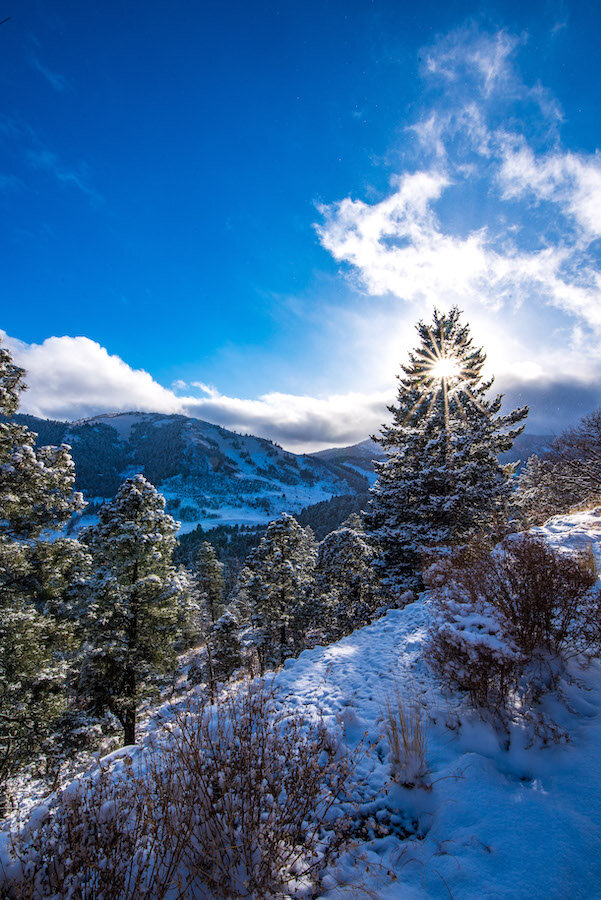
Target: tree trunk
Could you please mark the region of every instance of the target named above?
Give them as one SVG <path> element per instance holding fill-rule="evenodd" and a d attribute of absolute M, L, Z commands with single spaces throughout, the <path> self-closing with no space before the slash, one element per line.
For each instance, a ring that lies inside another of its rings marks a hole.
<path fill-rule="evenodd" d="M 124 746 L 135 744 L 136 736 L 136 712 L 135 707 L 126 711 L 124 719 Z"/>
<path fill-rule="evenodd" d="M 280 624 L 280 655 L 282 664 L 285 660 L 285 650 L 287 642 L 286 628 L 286 624 Z"/>
<path fill-rule="evenodd" d="M 209 640 L 207 637 L 206 643 L 208 670 L 208 682 L 210 697 L 213 703 L 215 700 L 215 690 L 216 684 L 212 653 Z"/>
<path fill-rule="evenodd" d="M 7 816 L 8 812 L 8 799 L 7 780 L 0 780 L 0 823 Z"/>
<path fill-rule="evenodd" d="M 125 690 L 127 705 L 124 717 L 124 746 L 135 744 L 137 688 L 137 682 L 136 671 L 130 655 L 126 662 L 125 683 Z M 131 613 L 127 637 L 129 654 L 134 654 L 138 644 L 138 614 L 136 588 L 138 577 L 138 561 L 134 560 L 132 579 Z"/>

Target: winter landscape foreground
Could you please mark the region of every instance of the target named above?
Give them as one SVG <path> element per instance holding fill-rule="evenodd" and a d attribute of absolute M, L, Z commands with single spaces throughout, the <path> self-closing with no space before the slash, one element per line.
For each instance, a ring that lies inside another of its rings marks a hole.
<path fill-rule="evenodd" d="M 461 692 L 452 692 L 435 677 L 423 657 L 433 605 L 428 590 L 403 609 L 396 609 L 332 645 L 306 650 L 269 679 L 276 686 L 286 712 L 302 711 L 320 715 L 333 736 L 344 732 L 344 744 L 351 750 L 362 747 L 351 791 L 355 799 L 354 815 L 362 820 L 362 835 L 353 851 L 344 853 L 323 880 L 323 898 L 366 896 L 383 898 L 480 897 L 594 898 L 601 895 L 601 664 L 574 657 L 552 693 L 546 694 L 537 711 L 543 720 L 564 731 L 562 739 L 546 740 L 542 731 L 537 737 L 527 721 L 517 716 L 503 730 L 470 708 Z M 421 708 L 426 737 L 424 770 L 407 774 L 412 783 L 404 787 L 391 769 L 391 751 L 382 727 L 387 699 L 397 690 Z M 185 702 L 161 707 L 148 723 L 142 745 L 121 750 L 100 762 L 116 783 L 132 768 L 143 774 L 171 728 L 176 730 L 175 716 Z M 555 518 L 533 531 L 565 553 L 591 547 L 597 559 L 601 559 L 601 508 Z M 11 857 L 7 832 L 2 833 L 2 865 L 7 873 L 19 868 Z M 65 790 L 93 791 L 98 769 Z M 52 811 L 52 799 L 33 811 L 32 821 L 39 825 Z"/>
<path fill-rule="evenodd" d="M 0 888 L 9 900 L 88 898 L 100 900 L 310 900 L 350 896 L 600 897 L 601 719 L 601 411 L 588 416 L 524 464 L 501 460 L 523 431 L 527 406 L 506 413 L 481 374 L 485 360 L 456 307 L 416 326 L 420 343 L 402 366 L 397 404 L 377 440 L 383 450 L 369 495 L 336 496 L 336 480 L 356 479 L 344 461 L 301 463 L 264 441 L 255 460 L 233 433 L 218 434 L 253 471 L 252 481 L 298 487 L 323 475 L 333 497 L 312 507 L 320 535 L 286 511 L 254 532 L 215 529 L 221 540 L 199 528 L 181 538 L 164 496 L 147 478 L 167 477 L 177 459 L 205 479 L 247 477 L 190 419 L 131 421 L 137 445 L 128 449 L 110 428 L 86 425 L 86 440 L 104 446 L 117 491 L 97 504 L 87 528 L 77 523 L 87 503 L 76 487 L 76 467 L 69 444 L 40 446 L 28 422 L 16 416 L 25 373 L 0 346 L 0 604 Z M 48 422 L 48 439 L 63 425 Z"/>

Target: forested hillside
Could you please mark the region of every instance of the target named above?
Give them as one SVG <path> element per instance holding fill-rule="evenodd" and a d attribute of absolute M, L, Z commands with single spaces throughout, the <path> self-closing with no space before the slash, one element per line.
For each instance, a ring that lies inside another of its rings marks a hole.
<path fill-rule="evenodd" d="M 218 426 L 183 416 L 140 413 L 104 415 L 71 424 L 19 414 L 15 419 L 37 433 L 37 446 L 69 444 L 76 469 L 76 486 L 91 504 L 87 511 L 88 517 L 96 512 L 94 501 L 112 499 L 125 476 L 141 473 L 161 490 L 167 500 L 168 511 L 182 523 L 182 532 L 192 530 L 201 522 L 204 526 L 265 523 L 282 512 L 298 512 L 306 506 L 342 494 L 367 491 L 368 482 L 362 474 L 331 461 L 296 455 L 267 440 L 249 435 L 240 435 Z"/>

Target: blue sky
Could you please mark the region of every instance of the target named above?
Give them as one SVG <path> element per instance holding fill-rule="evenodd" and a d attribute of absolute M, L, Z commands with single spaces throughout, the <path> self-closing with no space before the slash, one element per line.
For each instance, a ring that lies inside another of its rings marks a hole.
<path fill-rule="evenodd" d="M 116 409 L 179 411 L 274 438 L 294 450 L 358 441 L 378 426 L 394 393 L 394 374 L 414 339 L 413 322 L 430 315 L 433 304 L 460 303 L 511 402 L 531 402 L 531 431 L 557 430 L 600 403 L 601 347 L 601 186 L 598 39 L 601 11 L 588 2 L 481 3 L 324 2 L 286 3 L 47 3 L 24 0 L 2 9 L 0 68 L 4 101 L 0 114 L 0 203 L 3 261 L 0 267 L 1 326 L 17 359 L 28 368 L 30 388 L 23 407 L 38 414 L 68 418 Z"/>

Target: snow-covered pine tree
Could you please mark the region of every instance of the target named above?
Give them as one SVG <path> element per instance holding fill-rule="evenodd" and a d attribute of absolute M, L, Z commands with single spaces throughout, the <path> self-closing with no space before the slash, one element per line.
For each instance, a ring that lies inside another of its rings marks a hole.
<path fill-rule="evenodd" d="M 324 629 L 329 638 L 335 640 L 368 623 L 371 615 L 382 603 L 378 583 L 373 567 L 374 551 L 365 534 L 350 527 L 343 526 L 328 534 L 318 545 L 315 575 L 316 593 L 320 607 L 320 627 Z M 320 605 L 320 598 L 325 598 L 325 602 Z"/>
<path fill-rule="evenodd" d="M 549 460 L 532 455 L 528 459 L 518 475 L 516 500 L 520 516 L 525 527 L 529 528 L 533 525 L 542 523 L 551 516 L 567 511 L 575 503 L 570 491 L 565 491 L 560 479 L 556 477 L 556 466 Z"/>
<path fill-rule="evenodd" d="M 197 574 L 181 564 L 177 570 L 177 576 L 180 581 L 180 589 L 178 593 L 178 629 L 177 650 L 184 650 L 197 645 L 204 639 L 212 623 L 206 603 L 198 584 Z"/>
<path fill-rule="evenodd" d="M 237 619 L 230 611 L 226 610 L 213 626 L 208 639 L 210 656 L 213 672 L 213 677 L 218 680 L 227 680 L 235 670 L 241 666 L 242 662 L 241 652 L 242 648 L 239 636 L 239 624 Z"/>
<path fill-rule="evenodd" d="M 74 470 L 68 446 L 34 448 L 36 435 L 26 427 L 10 420 L 18 408 L 20 395 L 25 388 L 24 370 L 15 365 L 8 350 L 0 345 L 0 463 L 0 819 L 5 813 L 7 781 L 24 761 L 31 760 L 48 734 L 51 723 L 64 704 L 62 671 L 53 652 L 57 634 L 56 619 L 40 612 L 44 605 L 32 573 L 32 557 L 40 547 L 40 534 L 45 529 L 62 526 L 84 503 L 81 494 L 73 492 Z"/>
<path fill-rule="evenodd" d="M 218 620 L 223 610 L 223 597 L 225 584 L 223 574 L 224 565 L 219 560 L 211 543 L 205 541 L 200 546 L 196 559 L 196 566 L 198 585 L 202 598 L 208 609 L 212 624 Z"/>
<path fill-rule="evenodd" d="M 286 513 L 269 524 L 259 545 L 250 555 L 241 574 L 241 586 L 249 606 L 254 642 L 258 654 L 261 671 L 267 666 L 283 662 L 298 646 L 309 600 L 311 596 L 314 582 L 315 546 L 313 536 L 300 526 L 294 517 Z"/>
<path fill-rule="evenodd" d="M 384 582 L 398 590 L 419 586 L 421 561 L 424 554 L 463 545 L 476 535 L 485 535 L 504 508 L 511 490 L 510 477 L 497 458 L 499 453 L 509 449 L 523 428 L 528 409 L 524 407 L 500 416 L 502 395 L 488 399 L 493 379 L 484 380 L 482 374 L 486 354 L 473 346 L 468 325 L 462 323 L 460 310 L 454 306 L 447 314 L 435 309 L 432 324 L 418 322 L 417 329 L 421 343 L 411 354 L 399 377 L 397 404 L 389 408 L 393 418 L 392 424 L 383 426 L 376 440 L 386 452 L 388 458 L 376 464 L 377 478 L 364 524 L 378 551 L 377 564 Z"/>
<path fill-rule="evenodd" d="M 355 531 L 355 532 L 364 533 L 363 521 L 361 517 L 358 513 L 351 513 L 341 524 L 339 527 L 344 528 L 349 528 Z"/>
<path fill-rule="evenodd" d="M 135 743 L 136 711 L 141 698 L 149 691 L 156 676 L 169 670 L 175 665 L 175 645 L 178 635 L 179 598 L 186 586 L 172 564 L 172 555 L 176 541 L 177 523 L 165 511 L 165 499 L 141 474 L 126 480 L 113 500 L 102 507 L 99 514 L 100 522 L 84 530 L 81 536 L 92 554 L 94 571 L 89 584 L 90 598 L 88 614 L 88 650 L 80 675 L 80 688 L 89 700 L 91 708 L 98 712 L 108 708 L 124 727 L 124 745 Z"/>

